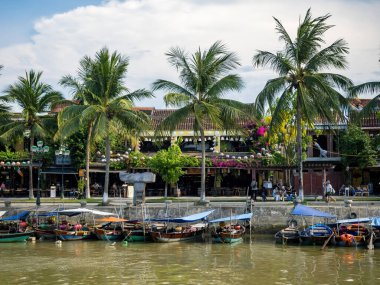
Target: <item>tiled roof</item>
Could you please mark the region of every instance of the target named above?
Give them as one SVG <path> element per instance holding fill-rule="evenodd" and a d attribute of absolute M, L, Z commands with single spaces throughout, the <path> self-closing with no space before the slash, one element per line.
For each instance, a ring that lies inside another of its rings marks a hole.
<path fill-rule="evenodd" d="M 152 119 L 153 129 L 156 129 L 161 122 L 167 117 L 172 114 L 177 110 L 174 109 L 154 109 L 152 112 L 151 117 Z M 194 130 L 194 117 L 192 116 L 188 116 L 183 122 L 178 125 L 176 129 L 178 130 L 189 131 Z M 218 130 L 212 122 L 206 122 L 205 125 L 205 129 L 208 130 Z M 242 119 L 239 123 L 239 125 L 243 127 L 247 125 L 251 122 L 247 119 Z"/>

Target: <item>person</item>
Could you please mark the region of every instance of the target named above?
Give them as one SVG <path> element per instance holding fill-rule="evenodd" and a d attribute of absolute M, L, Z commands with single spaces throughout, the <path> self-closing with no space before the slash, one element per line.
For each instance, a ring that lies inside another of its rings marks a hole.
<path fill-rule="evenodd" d="M 117 194 L 118 188 L 116 184 L 117 183 L 113 183 L 112 188 L 111 188 L 114 195 L 115 197 Z"/>
<path fill-rule="evenodd" d="M 5 192 L 6 187 L 4 182 L 2 182 L 0 186 L 0 191 L 1 197 L 3 197 Z"/>
<path fill-rule="evenodd" d="M 266 196 L 266 190 L 264 187 L 261 192 L 262 201 L 265 202 L 267 197 Z"/>
<path fill-rule="evenodd" d="M 257 182 L 254 178 L 251 182 L 250 187 L 250 192 L 251 200 L 252 200 L 256 201 L 257 197 L 258 188 L 257 183 Z"/>
<path fill-rule="evenodd" d="M 331 196 L 335 194 L 335 191 L 332 186 L 329 180 L 328 179 L 325 183 L 325 195 L 326 201 L 327 203 L 331 201 L 336 201 L 336 199 Z"/>

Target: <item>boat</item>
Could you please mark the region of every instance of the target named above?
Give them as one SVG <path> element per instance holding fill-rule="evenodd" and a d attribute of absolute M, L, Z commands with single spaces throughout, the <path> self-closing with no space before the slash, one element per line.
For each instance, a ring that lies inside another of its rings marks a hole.
<path fill-rule="evenodd" d="M 211 234 L 213 242 L 222 243 L 234 243 L 243 241 L 243 237 L 246 229 L 245 226 L 236 221 L 250 221 L 252 217 L 252 213 L 248 213 L 246 214 L 238 215 L 221 218 L 209 221 L 209 223 L 219 223 L 219 226 L 218 226 L 212 230 Z M 228 222 L 229 220 L 230 224 L 226 226 L 225 222 Z"/>
<path fill-rule="evenodd" d="M 299 235 L 299 230 L 297 226 L 291 225 L 290 226 L 283 229 L 279 231 L 275 234 L 275 239 L 276 243 L 284 244 L 288 244 L 292 243 L 293 244 L 297 244 L 300 242 Z"/>
<path fill-rule="evenodd" d="M 324 245 L 324 244 L 330 237 L 333 233 L 333 230 L 327 225 L 321 223 L 317 223 L 315 224 L 310 226 L 301 231 L 300 230 L 299 236 L 301 244 L 308 245 Z"/>
<path fill-rule="evenodd" d="M 25 220 L 26 220 L 30 213 L 29 211 L 24 211 L 15 215 L 2 218 L 0 218 L 1 227 L 0 228 L 0 243 L 21 242 L 25 242 L 30 236 L 34 234 L 34 231 L 30 230 Z M 3 223 L 8 222 L 10 223 Z"/>
<path fill-rule="evenodd" d="M 124 240 L 130 242 L 150 242 L 154 241 L 150 233 L 152 229 L 152 228 L 156 231 L 163 230 L 161 229 L 166 228 L 165 226 L 161 225 L 153 224 L 155 225 L 148 225 L 144 223 L 142 223 L 142 224 L 138 222 L 134 224 L 130 224 L 130 226 L 126 225 L 127 230 L 125 232 L 125 236 Z"/>
<path fill-rule="evenodd" d="M 29 232 L 25 232 L 7 233 L 0 233 L 0 243 L 21 242 L 25 242 L 30 236 L 34 234 L 34 232 L 32 231 L 27 231 Z"/>
<path fill-rule="evenodd" d="M 326 241 L 329 243 L 333 235 L 333 231 L 327 224 L 317 223 L 302 230 L 299 229 L 297 225 L 297 221 L 293 218 L 289 223 L 288 227 L 276 233 L 275 236 L 276 242 L 284 244 L 289 243 L 314 244 L 320 244 L 324 245 Z M 317 210 L 313 208 L 299 204 L 297 204 L 292 211 L 291 214 L 292 217 L 298 216 L 303 218 L 308 217 L 317 218 L 332 219 L 337 217 L 332 214 Z"/>
<path fill-rule="evenodd" d="M 354 246 L 363 246 L 367 245 L 367 241 L 369 240 L 370 234 L 368 229 L 365 225 L 369 223 L 373 219 L 369 218 L 359 218 L 357 219 L 351 219 L 339 220 L 336 222 L 337 226 L 335 233 L 334 239 L 336 246 L 343 246 L 347 247 Z"/>
<path fill-rule="evenodd" d="M 167 243 L 174 242 L 193 241 L 201 238 L 204 232 L 207 225 L 206 223 L 199 223 L 185 226 L 167 227 L 163 230 L 163 229 L 152 229 L 150 233 L 153 241 Z M 174 218 L 166 218 L 150 219 L 150 221 L 157 222 L 172 223 L 176 224 L 191 223 L 202 220 L 205 221 L 206 217 L 211 214 L 214 210 L 203 212 L 184 217 Z"/>
<path fill-rule="evenodd" d="M 82 225 L 82 223 L 78 223 L 71 225 L 65 220 L 61 222 L 58 228 L 54 230 L 54 232 L 57 238 L 63 241 L 67 241 L 87 239 L 93 239 L 97 237 L 90 228 L 86 224 Z M 73 216 L 81 214 L 82 216 L 81 220 L 84 221 L 83 215 L 88 214 L 104 216 L 114 216 L 114 213 L 106 212 L 91 209 L 83 208 L 77 208 L 75 209 L 69 209 L 65 210 L 57 211 L 58 215 L 64 215 Z"/>
<path fill-rule="evenodd" d="M 93 230 L 96 236 L 99 240 L 108 241 L 118 241 L 124 239 L 123 223 L 128 221 L 128 220 L 115 217 L 108 217 L 100 219 L 97 221 L 100 222 L 106 223 L 100 227 L 94 227 L 94 229 Z"/>

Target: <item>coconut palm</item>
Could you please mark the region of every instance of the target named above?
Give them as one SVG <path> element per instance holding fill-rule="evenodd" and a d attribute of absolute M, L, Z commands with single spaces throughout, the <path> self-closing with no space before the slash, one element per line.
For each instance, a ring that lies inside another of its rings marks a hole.
<path fill-rule="evenodd" d="M 46 112 L 50 111 L 51 107 L 63 100 L 62 95 L 58 92 L 53 90 L 51 86 L 41 81 L 42 72 L 36 72 L 33 70 L 25 73 L 25 77 L 20 76 L 15 84 L 11 85 L 4 91 L 5 95 L 0 97 L 0 100 L 9 103 L 16 103 L 21 109 L 20 118 L 10 121 L 3 126 L 3 131 L 1 138 L 9 141 L 10 139 L 21 138 L 26 134 L 28 134 L 30 141 L 30 146 L 33 146 L 35 138 L 46 138 L 51 136 L 56 130 L 56 118 L 47 115 Z M 29 197 L 30 199 L 34 198 L 33 193 L 33 179 L 32 170 L 33 152 L 30 150 L 29 177 Z"/>
<path fill-rule="evenodd" d="M 114 125 L 122 125 L 131 133 L 137 133 L 148 127 L 149 121 L 147 115 L 134 109 L 133 101 L 152 96 L 151 92 L 142 89 L 131 92 L 124 86 L 124 80 L 129 62 L 128 58 L 121 55 L 116 52 L 110 53 L 107 48 L 103 48 L 96 54 L 94 59 L 86 56 L 81 61 L 77 79 L 69 76 L 62 79 L 61 83 L 65 86 L 71 87 L 75 90 L 76 96 L 84 105 L 73 105 L 66 107 L 61 115 L 60 136 L 65 136 L 71 134 L 82 125 L 88 126 L 89 134 L 88 144 L 90 143 L 92 137 L 105 139 L 106 166 L 103 199 L 103 205 L 108 202 L 109 175 L 110 163 L 110 133 Z M 88 174 L 89 156 L 90 149 L 88 145 L 86 162 L 87 172 Z"/>
<path fill-rule="evenodd" d="M 206 124 L 213 123 L 216 129 L 227 129 L 236 127 L 238 121 L 244 114 L 245 105 L 235 100 L 223 99 L 223 96 L 229 91 L 239 91 L 243 86 L 242 80 L 237 74 L 227 74 L 239 65 L 238 59 L 234 53 L 228 51 L 221 42 L 217 41 L 208 50 L 202 51 L 199 49 L 191 57 L 183 50 L 179 48 L 171 48 L 167 54 L 168 60 L 180 73 L 179 77 L 182 85 L 173 82 L 160 79 L 153 83 L 153 90 L 164 90 L 168 92 L 164 97 L 166 105 L 178 108 L 170 115 L 163 120 L 159 127 L 159 130 L 166 131 L 172 131 L 176 129 L 179 124 L 185 121 L 189 117 L 193 118 L 193 128 L 195 133 L 200 135 L 201 141 L 202 156 L 201 171 L 201 201 L 205 201 L 205 180 L 206 176 L 205 167 L 205 132 Z"/>
<path fill-rule="evenodd" d="M 374 111 L 378 112 L 379 103 L 380 97 L 380 82 L 378 81 L 371 81 L 373 82 L 368 82 L 354 86 L 351 90 L 353 95 L 358 96 L 356 95 L 363 94 L 373 94 L 376 96 L 370 100 L 360 111 L 358 119 L 368 115 L 372 112 Z"/>
<path fill-rule="evenodd" d="M 326 22 L 330 18 L 329 14 L 313 19 L 309 8 L 304 18 L 300 21 L 294 41 L 278 19 L 274 18 L 276 25 L 276 30 L 279 34 L 279 38 L 284 44 L 284 49 L 276 53 L 265 51 L 257 51 L 253 58 L 253 65 L 257 67 L 270 67 L 280 76 L 267 81 L 266 85 L 258 95 L 255 102 L 258 112 L 263 113 L 267 105 L 272 105 L 278 98 L 278 103 L 273 113 L 271 125 L 278 125 L 283 118 L 283 107 L 291 104 L 295 104 L 296 114 L 297 138 L 297 157 L 299 168 L 299 196 L 303 200 L 302 152 L 302 122 L 306 125 L 311 125 L 317 118 L 329 122 L 334 122 L 339 119 L 344 120 L 343 107 L 347 107 L 347 101 L 341 92 L 347 91 L 352 84 L 351 80 L 339 74 L 322 71 L 330 69 L 343 69 L 347 68 L 346 56 L 348 49 L 346 42 L 342 39 L 337 40 L 326 47 L 322 47 L 325 32 L 331 28 Z"/>

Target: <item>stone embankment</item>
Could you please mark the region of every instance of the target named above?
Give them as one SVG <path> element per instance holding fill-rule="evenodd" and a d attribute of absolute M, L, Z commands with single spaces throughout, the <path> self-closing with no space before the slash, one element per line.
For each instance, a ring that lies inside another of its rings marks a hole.
<path fill-rule="evenodd" d="M 208 217 L 211 219 L 241 214 L 247 211 L 253 211 L 253 217 L 251 223 L 256 233 L 265 234 L 271 234 L 286 226 L 291 219 L 296 219 L 299 226 L 308 225 L 319 222 L 325 222 L 324 219 L 310 217 L 306 218 L 296 217 L 291 217 L 290 214 L 294 206 L 292 202 L 261 202 L 249 203 L 238 201 L 234 202 L 212 201 L 203 206 L 193 202 L 178 202 L 166 201 L 166 203 L 148 203 L 141 205 L 133 206 L 130 200 L 113 200 L 109 206 L 100 206 L 96 204 L 89 204 L 85 206 L 92 209 L 95 208 L 102 211 L 113 212 L 132 220 L 152 217 L 162 217 L 166 216 L 177 217 L 185 216 L 212 209 L 216 210 Z M 338 219 L 380 216 L 380 202 L 355 202 L 348 204 L 343 201 L 338 201 L 333 203 L 317 202 L 308 202 L 307 205 L 314 208 L 337 216 Z M 22 210 L 35 210 L 36 208 L 33 204 L 27 203 L 19 203 L 15 202 L 10 204 L 2 204 L 0 210 L 6 210 L 10 212 L 16 212 Z M 47 203 L 39 208 L 39 211 L 50 211 L 59 206 L 67 208 L 75 208 L 86 205 L 71 203 L 51 205 Z M 328 222 L 335 222 L 333 220 Z"/>

